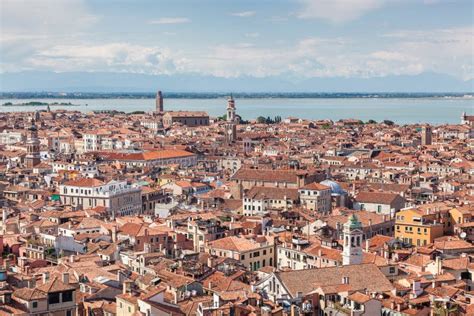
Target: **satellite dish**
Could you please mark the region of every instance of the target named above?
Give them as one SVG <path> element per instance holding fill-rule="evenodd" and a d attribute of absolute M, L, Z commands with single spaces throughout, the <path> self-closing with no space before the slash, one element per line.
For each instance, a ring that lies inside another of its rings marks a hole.
<path fill-rule="evenodd" d="M 467 236 L 466 232 L 461 232 L 459 236 L 460 238 L 465 239 Z"/>

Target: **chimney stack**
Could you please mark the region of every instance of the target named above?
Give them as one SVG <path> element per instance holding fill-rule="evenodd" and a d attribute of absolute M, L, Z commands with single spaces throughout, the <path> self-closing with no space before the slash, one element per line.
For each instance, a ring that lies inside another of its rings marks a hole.
<path fill-rule="evenodd" d="M 43 278 L 43 283 L 47 283 L 48 282 L 50 277 L 50 273 L 48 272 L 44 272 L 42 276 Z"/>
<path fill-rule="evenodd" d="M 211 256 L 210 256 L 207 261 L 207 264 L 209 268 L 213 268 L 214 266 L 214 258 Z"/>
<path fill-rule="evenodd" d="M 69 276 L 70 278 L 69 272 L 66 272 L 62 273 L 62 282 L 65 284 L 69 284 Z"/>
<path fill-rule="evenodd" d="M 28 285 L 28 288 L 33 289 L 36 287 L 36 281 L 35 276 L 33 276 L 27 281 Z"/>
<path fill-rule="evenodd" d="M 134 282 L 128 280 L 123 282 L 123 294 L 131 294 L 132 287 L 132 283 Z"/>
<path fill-rule="evenodd" d="M 111 230 L 111 234 L 112 242 L 116 242 L 117 240 L 117 230 L 116 226 L 113 226 Z"/>

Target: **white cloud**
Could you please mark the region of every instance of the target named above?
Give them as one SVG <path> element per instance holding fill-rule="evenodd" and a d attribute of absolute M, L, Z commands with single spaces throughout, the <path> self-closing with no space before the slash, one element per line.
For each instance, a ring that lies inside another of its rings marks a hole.
<path fill-rule="evenodd" d="M 301 39 L 295 43 L 285 43 L 273 46 L 263 46 L 251 43 L 235 43 L 231 45 L 218 45 L 199 52 L 184 52 L 164 46 L 142 45 L 120 42 L 96 44 L 85 41 L 71 44 L 58 44 L 24 52 L 25 57 L 21 61 L 14 64 L 16 71 L 28 69 L 62 71 L 89 71 L 122 72 L 156 74 L 176 74 L 197 73 L 222 77 L 233 77 L 246 76 L 263 77 L 283 75 L 298 78 L 323 77 L 352 77 L 365 78 L 395 75 L 414 75 L 429 71 L 447 74 L 466 79 L 471 79 L 473 69 L 470 48 L 472 44 L 472 33 L 467 30 L 451 30 L 447 29 L 424 33 L 404 31 L 402 40 L 390 41 L 386 44 L 369 47 L 376 39 L 367 39 L 367 43 L 345 38 L 327 38 L 313 37 Z"/>
<path fill-rule="evenodd" d="M 474 29 L 471 27 L 459 27 L 455 28 L 437 29 L 427 31 L 422 31 L 404 30 L 383 35 L 394 39 L 395 43 L 392 48 L 392 52 L 406 56 L 412 60 L 416 60 L 423 65 L 424 69 L 434 72 L 448 74 L 465 80 L 474 79 L 473 68 L 474 62 L 472 55 L 474 44 Z"/>
<path fill-rule="evenodd" d="M 415 74 L 427 71 L 450 75 L 467 80 L 474 77 L 472 52 L 474 34 L 472 26 L 429 30 L 402 30 L 385 34 L 381 37 L 369 34 L 358 40 L 341 37 L 330 38 L 312 37 L 296 40 L 282 37 L 270 42 L 254 30 L 244 34 L 247 40 L 238 43 L 207 46 L 204 40 L 200 46 L 188 51 L 177 50 L 171 45 L 174 32 L 165 32 L 162 40 L 158 42 L 151 40 L 140 42 L 139 38 L 133 38 L 133 43 L 124 37 L 109 39 L 96 34 L 101 17 L 91 13 L 86 4 L 79 0 L 62 1 L 58 0 L 24 1 L 2 0 L 1 18 L 2 34 L 0 38 L 0 71 L 44 70 L 53 71 L 89 71 L 128 72 L 154 74 L 172 74 L 195 73 L 227 77 L 250 76 L 263 77 L 277 75 L 293 76 L 297 78 L 312 77 L 370 77 Z M 333 11 L 337 16 L 328 17 L 329 12 L 326 6 L 324 18 L 333 21 L 345 21 L 355 16 Z M 158 24 L 186 23 L 189 19 L 182 17 L 169 17 L 155 20 Z M 371 0 L 360 0 L 356 16 L 375 8 Z M 332 0 L 337 3 L 353 4 L 353 1 Z M 314 9 L 306 11 L 307 16 L 315 17 Z M 252 16 L 248 13 L 240 12 L 240 16 Z M 321 0 L 310 2 L 315 3 L 330 3 Z M 323 18 L 323 9 L 317 15 Z M 355 5 L 346 5 L 353 9 Z"/>
<path fill-rule="evenodd" d="M 241 17 L 251 17 L 256 15 L 256 11 L 245 11 L 241 12 L 237 12 L 231 13 L 232 16 Z"/>
<path fill-rule="evenodd" d="M 165 17 L 156 20 L 152 20 L 147 23 L 152 24 L 180 24 L 189 23 L 192 21 L 188 18 L 184 17 Z"/>
<path fill-rule="evenodd" d="M 2 30 L 2 38 L 4 34 L 19 36 L 25 35 L 32 36 L 39 36 L 46 35 L 49 37 L 57 35 L 63 36 L 77 31 L 86 29 L 94 25 L 100 18 L 100 17 L 91 13 L 83 0 L 71 0 L 67 1 L 59 0 L 42 0 L 38 1 L 32 0 L 2 0 L 1 8 Z"/>
<path fill-rule="evenodd" d="M 257 38 L 261 35 L 257 32 L 253 32 L 251 33 L 247 33 L 246 32 L 245 37 L 252 38 Z"/>
<path fill-rule="evenodd" d="M 58 45 L 42 51 L 27 60 L 30 65 L 40 69 L 44 69 L 53 68 L 57 71 L 63 72 L 68 71 L 81 71 L 88 70 L 101 71 L 124 72 L 158 74 L 170 74 L 182 71 L 182 66 L 186 64 L 186 59 L 178 57 L 179 52 L 172 52 L 166 48 L 144 46 L 125 43 L 110 43 L 99 45 Z"/>
<path fill-rule="evenodd" d="M 0 71 L 16 71 L 28 69 L 32 66 L 25 61 L 41 50 L 56 44 L 77 41 L 100 21 L 101 17 L 91 13 L 84 1 L 78 0 L 63 1 L 59 0 L 2 0 L 0 12 L 1 27 L 0 46 Z"/>
<path fill-rule="evenodd" d="M 376 51 L 372 53 L 371 52 L 370 56 L 378 60 L 389 61 L 402 61 L 400 62 L 406 61 L 411 59 L 410 57 L 404 54 L 399 52 L 389 51 Z"/>
<path fill-rule="evenodd" d="M 306 19 L 321 19 L 336 23 L 342 23 L 356 19 L 365 14 L 380 7 L 384 4 L 385 0 L 301 0 L 302 6 L 301 10 L 297 14 L 298 17 Z"/>

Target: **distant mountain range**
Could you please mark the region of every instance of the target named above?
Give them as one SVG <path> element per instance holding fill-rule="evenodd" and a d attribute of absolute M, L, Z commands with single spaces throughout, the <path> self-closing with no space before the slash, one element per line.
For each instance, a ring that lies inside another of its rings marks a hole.
<path fill-rule="evenodd" d="M 198 75 L 153 75 L 122 73 L 90 72 L 66 72 L 62 73 L 29 71 L 14 73 L 1 73 L 0 78 L 0 92 L 39 92 L 43 91 L 62 92 L 73 92 L 128 93 L 132 92 L 141 93 L 149 93 L 159 90 L 166 92 L 193 92 L 197 93 L 206 92 L 220 93 L 241 92 L 251 93 L 260 92 L 293 92 L 297 93 L 306 92 L 325 92 L 329 93 L 340 92 L 348 93 L 417 92 L 444 93 L 448 92 L 463 93 L 472 93 L 474 89 L 474 80 L 464 81 L 443 74 L 429 73 L 412 76 L 391 76 L 365 79 L 359 78 L 319 78 L 297 79 L 290 76 L 278 76 L 261 78 L 251 77 L 226 78 Z"/>

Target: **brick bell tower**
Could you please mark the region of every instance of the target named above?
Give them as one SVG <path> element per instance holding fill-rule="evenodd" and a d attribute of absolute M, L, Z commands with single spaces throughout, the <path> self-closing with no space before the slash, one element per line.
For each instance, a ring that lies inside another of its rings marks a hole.
<path fill-rule="evenodd" d="M 27 150 L 27 154 L 25 158 L 25 163 L 27 168 L 32 168 L 37 165 L 41 163 L 40 156 L 40 142 L 38 138 L 38 129 L 36 125 L 36 121 L 35 118 L 32 118 L 30 127 L 28 129 L 28 138 L 26 144 Z M 34 115 L 37 117 L 39 115 Z"/>
<path fill-rule="evenodd" d="M 161 91 L 158 91 L 156 95 L 155 102 L 156 109 L 155 110 L 156 112 L 163 113 L 164 111 L 164 107 L 163 96 Z"/>

